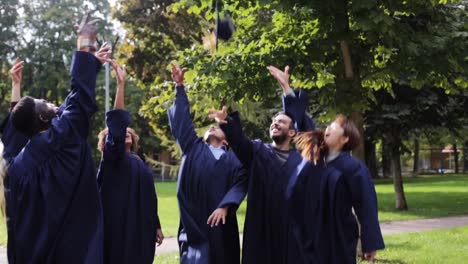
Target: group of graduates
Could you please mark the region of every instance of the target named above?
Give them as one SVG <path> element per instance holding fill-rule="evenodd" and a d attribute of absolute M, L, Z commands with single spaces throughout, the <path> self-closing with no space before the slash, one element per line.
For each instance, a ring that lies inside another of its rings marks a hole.
<path fill-rule="evenodd" d="M 220 264 L 242 262 L 236 211 L 247 194 L 247 208 L 243 233 L 242 264 L 279 263 L 356 263 L 357 241 L 361 239 L 363 258 L 372 261 L 384 245 L 378 221 L 377 199 L 373 182 L 365 165 L 349 154 L 359 143 L 359 132 L 353 123 L 344 116 L 338 116 L 323 132 L 315 129 L 314 121 L 306 114 L 309 99 L 304 91 L 290 89 L 288 67 L 283 71 L 271 66 L 267 68 L 283 89 L 283 111 L 275 115 L 269 128 L 271 143 L 248 139 L 243 132 L 238 112 L 228 114 L 226 106 L 219 110 L 211 109 L 209 117 L 217 122 L 206 131 L 203 138 L 197 136 L 191 117 L 189 101 L 184 86 L 184 70 L 173 64 L 171 77 L 175 83 L 175 101 L 168 111 L 170 129 L 182 151 L 177 190 L 180 219 L 178 237 L 181 263 Z M 130 127 L 130 114 L 124 108 L 126 69 L 110 58 L 112 50 L 106 43 L 96 49 L 96 23 L 88 13 L 77 27 L 78 40 L 71 67 L 71 89 L 63 104 L 59 108 L 44 100 L 20 95 L 21 75 L 24 62 L 18 59 L 11 70 L 13 87 L 10 111 L 1 127 L 4 160 L 0 160 L 0 174 L 3 178 L 8 232 L 8 260 L 10 264 L 34 263 L 153 263 L 156 244 L 161 244 L 164 238 L 157 213 L 158 207 L 151 169 L 136 155 L 139 137 Z M 106 128 L 99 135 L 98 148 L 102 154 L 99 168 L 96 174 L 88 141 L 91 116 L 97 111 L 96 96 L 96 77 L 103 63 L 111 63 L 118 82 L 113 110 L 106 113 Z"/>

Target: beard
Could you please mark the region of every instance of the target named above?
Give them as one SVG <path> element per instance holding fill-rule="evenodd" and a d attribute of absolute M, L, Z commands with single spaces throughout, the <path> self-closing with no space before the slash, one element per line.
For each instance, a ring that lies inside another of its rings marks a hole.
<path fill-rule="evenodd" d="M 272 140 L 278 145 L 279 145 L 283 144 L 286 140 L 287 139 L 287 135 L 285 133 L 281 133 L 283 134 L 271 136 Z"/>

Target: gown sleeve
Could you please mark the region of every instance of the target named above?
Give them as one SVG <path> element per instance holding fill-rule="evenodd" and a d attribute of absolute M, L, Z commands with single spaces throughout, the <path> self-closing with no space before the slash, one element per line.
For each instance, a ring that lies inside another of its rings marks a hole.
<path fill-rule="evenodd" d="M 184 154 L 188 152 L 198 138 L 195 131 L 193 123 L 191 119 L 190 112 L 190 106 L 188 98 L 184 88 L 184 86 L 176 86 L 176 98 L 174 104 L 168 109 L 168 113 L 170 129 L 172 134 L 175 138 L 181 149 Z"/>
<path fill-rule="evenodd" d="M 230 114 L 227 118 L 227 123 L 219 125 L 223 131 L 230 146 L 233 150 L 240 162 L 243 164 L 244 168 L 249 169 L 254 156 L 254 143 L 244 135 L 238 112 L 235 112 Z"/>
<path fill-rule="evenodd" d="M 378 220 L 378 213 L 377 198 L 374 185 L 368 170 L 362 163 L 355 170 L 349 179 L 346 181 L 350 188 L 351 192 L 353 206 L 361 226 L 361 237 L 362 249 L 364 253 L 366 253 L 385 248 Z"/>
<path fill-rule="evenodd" d="M 288 113 L 292 115 L 295 120 L 296 124 L 295 125 L 297 130 L 300 132 L 310 131 L 315 130 L 315 124 L 312 118 L 307 115 L 307 110 L 309 99 L 308 95 L 302 90 L 300 89 L 295 91 L 293 95 L 287 95 L 283 96 L 282 100 L 283 104 L 283 110 Z"/>

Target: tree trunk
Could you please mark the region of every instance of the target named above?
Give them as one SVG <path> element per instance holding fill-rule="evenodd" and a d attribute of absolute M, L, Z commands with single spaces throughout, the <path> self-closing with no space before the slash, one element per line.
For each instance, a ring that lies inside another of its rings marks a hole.
<path fill-rule="evenodd" d="M 364 138 L 364 123 L 362 114 L 358 112 L 353 112 L 350 117 L 350 118 L 354 123 L 358 129 L 360 134 L 360 143 L 358 147 L 354 150 L 352 152 L 353 156 L 362 161 L 365 162 Z"/>
<path fill-rule="evenodd" d="M 385 137 L 383 137 L 382 140 L 382 169 L 383 177 L 386 178 L 390 178 L 391 175 L 390 170 L 390 157 L 391 155 L 389 146 L 387 141 Z"/>
<path fill-rule="evenodd" d="M 468 172 L 468 140 L 463 143 L 463 171 L 464 173 Z"/>
<path fill-rule="evenodd" d="M 413 171 L 412 175 L 415 176 L 417 176 L 419 173 L 419 151 L 420 147 L 419 144 L 419 140 L 418 135 L 415 135 L 414 140 L 414 149 L 413 166 Z"/>
<path fill-rule="evenodd" d="M 398 126 L 393 126 L 385 132 L 384 136 L 387 146 L 389 149 L 390 158 L 389 156 L 390 173 L 393 179 L 394 184 L 395 196 L 396 200 L 395 207 L 398 210 L 408 210 L 408 206 L 406 201 L 403 184 L 403 179 L 401 171 L 400 152 L 401 139 L 400 134 L 400 130 Z"/>
<path fill-rule="evenodd" d="M 365 156 L 366 164 L 371 174 L 372 178 L 378 178 L 378 171 L 376 153 L 376 146 L 375 141 L 374 141 L 370 138 L 366 137 L 365 142 Z"/>
<path fill-rule="evenodd" d="M 459 173 L 459 156 L 458 149 L 456 143 L 453 144 L 454 156 L 455 172 L 455 173 Z"/>

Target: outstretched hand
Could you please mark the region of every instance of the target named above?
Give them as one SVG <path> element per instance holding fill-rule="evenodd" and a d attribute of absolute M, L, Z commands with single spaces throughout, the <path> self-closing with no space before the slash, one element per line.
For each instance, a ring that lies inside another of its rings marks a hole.
<path fill-rule="evenodd" d="M 115 72 L 117 83 L 118 86 L 122 87 L 124 86 L 127 72 L 126 71 L 126 65 L 119 65 L 116 60 L 111 60 L 110 62 Z"/>
<path fill-rule="evenodd" d="M 225 207 L 219 208 L 214 211 L 213 212 L 209 217 L 207 221 L 207 224 L 211 226 L 211 227 L 218 226 L 218 224 L 222 221 L 223 226 L 226 222 L 226 217 L 228 212 L 228 208 L 227 206 Z"/>
<path fill-rule="evenodd" d="M 101 20 L 99 19 L 92 19 L 91 15 L 96 11 L 95 10 L 91 11 L 88 11 L 83 17 L 80 24 L 79 25 L 77 24 L 74 26 L 76 30 L 78 35 L 81 36 L 87 37 L 91 39 L 95 40 L 97 35 L 97 22 Z"/>
<path fill-rule="evenodd" d="M 106 41 L 101 47 L 95 54 L 96 58 L 103 64 L 107 62 L 111 63 L 110 56 L 111 58 L 112 53 L 112 49 L 108 43 Z"/>
<path fill-rule="evenodd" d="M 183 85 L 184 81 L 184 76 L 186 69 L 181 69 L 178 65 L 172 64 L 171 76 L 173 81 L 175 82 L 177 86 L 182 85 Z"/>
<path fill-rule="evenodd" d="M 10 68 L 10 73 L 13 85 L 20 85 L 22 78 L 22 71 L 24 63 L 24 61 L 23 61 L 18 58 L 16 58 L 15 63 L 11 69 Z"/>
<path fill-rule="evenodd" d="M 282 71 L 274 66 L 269 65 L 267 68 L 275 79 L 276 79 L 282 88 L 284 93 L 284 94 L 288 94 L 292 91 L 289 85 L 289 66 L 286 66 L 284 70 L 285 71 Z"/>
<path fill-rule="evenodd" d="M 228 114 L 227 111 L 227 107 L 225 106 L 223 106 L 221 110 L 211 109 L 209 111 L 209 118 L 216 121 L 219 124 L 225 124 L 227 123 L 226 119 Z"/>

